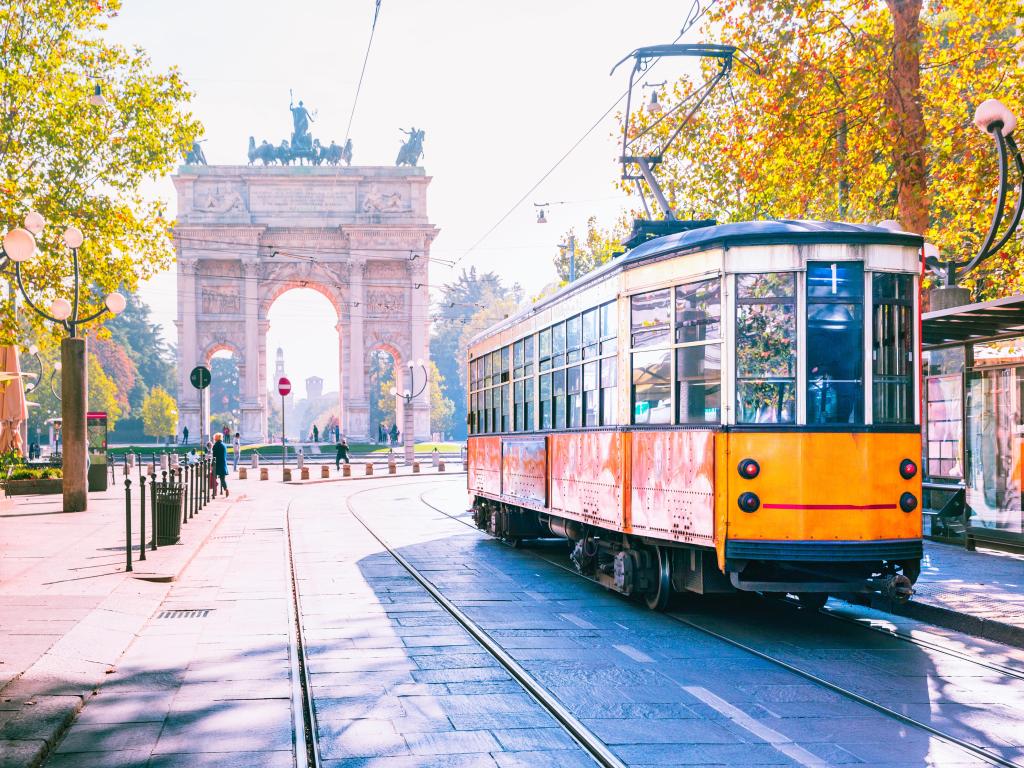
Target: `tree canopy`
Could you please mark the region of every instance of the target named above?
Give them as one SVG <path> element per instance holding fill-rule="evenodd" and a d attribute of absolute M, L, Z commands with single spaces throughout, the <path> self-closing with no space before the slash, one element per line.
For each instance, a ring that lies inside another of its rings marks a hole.
<path fill-rule="evenodd" d="M 39 256 L 22 267 L 34 301 L 45 307 L 58 295 L 67 295 L 64 283 L 71 272 L 71 262 L 60 236 L 68 225 L 78 226 L 86 236 L 80 252 L 85 315 L 101 308 L 103 296 L 114 290 L 133 291 L 140 280 L 166 269 L 172 261 L 169 220 L 163 202 L 147 199 L 143 192 L 144 181 L 169 173 L 202 129 L 185 107 L 191 95 L 178 70 L 156 71 L 144 51 L 112 44 L 102 39 L 107 19 L 117 14 L 121 2 L 68 2 L 63 0 L 25 0 L 0 6 L 0 228 L 20 227 L 26 213 L 36 209 L 49 224 L 38 238 Z M 11 302 L 6 292 L 0 300 L 0 334 L 10 341 L 18 335 Z M 96 87 L 100 87 L 105 105 L 89 103 Z M 24 321 L 41 324 L 33 312 L 24 312 Z M 54 324 L 46 324 L 48 334 L 59 332 Z"/>
<path fill-rule="evenodd" d="M 155 437 L 161 437 L 176 434 L 178 413 L 176 402 L 165 389 L 159 386 L 154 386 L 147 394 L 140 409 L 145 434 Z"/>
<path fill-rule="evenodd" d="M 772 218 L 814 218 L 872 222 L 895 218 L 907 229 L 921 231 L 946 257 L 972 256 L 987 229 L 997 177 L 992 139 L 971 127 L 975 107 L 984 99 L 997 97 L 1019 115 L 1024 105 L 1024 62 L 1017 47 L 1024 0 L 993 5 L 975 0 L 944 0 L 922 6 L 921 0 L 779 0 L 727 0 L 713 5 L 704 30 L 706 38 L 741 48 L 727 85 L 718 89 L 667 152 L 657 172 L 671 204 L 680 215 L 724 221 Z M 1021 241 L 1018 237 L 979 272 L 989 278 L 977 288 L 980 297 L 1024 290 Z M 641 112 L 638 126 L 654 128 L 637 142 L 648 152 L 665 140 L 678 123 Z M 701 77 L 684 77 L 672 84 L 663 101 L 667 110 L 689 98 L 714 67 L 709 64 Z"/>

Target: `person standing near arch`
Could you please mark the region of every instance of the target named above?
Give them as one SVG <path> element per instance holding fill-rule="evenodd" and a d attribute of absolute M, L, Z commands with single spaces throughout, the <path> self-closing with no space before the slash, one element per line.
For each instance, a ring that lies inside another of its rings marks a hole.
<path fill-rule="evenodd" d="M 223 435 L 219 432 L 214 435 L 214 439 L 212 451 L 214 462 L 214 473 L 224 493 L 225 497 L 229 496 L 229 491 L 226 482 L 227 467 L 226 456 L 226 448 L 223 441 Z"/>

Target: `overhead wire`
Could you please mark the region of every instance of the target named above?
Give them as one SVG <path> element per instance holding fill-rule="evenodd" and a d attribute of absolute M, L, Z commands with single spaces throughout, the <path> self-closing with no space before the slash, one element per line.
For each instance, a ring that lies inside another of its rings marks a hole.
<path fill-rule="evenodd" d="M 618 106 L 631 90 L 627 88 L 573 144 L 527 191 L 524 195 L 515 202 L 480 238 L 455 260 L 453 266 L 457 266 L 462 260 L 468 256 L 520 207 L 535 191 L 599 126 Z M 702 7 L 700 0 L 694 0 L 683 26 L 673 42 L 677 43 L 719 0 L 711 0 Z M 662 57 L 656 57 L 641 70 L 641 77 L 650 72 Z"/>
<path fill-rule="evenodd" d="M 382 0 L 375 0 L 375 5 L 370 34 L 355 94 L 346 132 L 346 144 L 350 136 L 351 130 L 361 89 L 364 79 L 368 61 L 381 8 L 381 4 Z"/>

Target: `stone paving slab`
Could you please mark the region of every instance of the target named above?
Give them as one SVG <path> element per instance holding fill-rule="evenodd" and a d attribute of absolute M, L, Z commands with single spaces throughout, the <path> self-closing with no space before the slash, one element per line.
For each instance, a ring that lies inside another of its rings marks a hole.
<path fill-rule="evenodd" d="M 18 497 L 0 510 L 0 765 L 36 766 L 55 744 L 97 686 L 108 679 L 121 656 L 166 594 L 168 585 L 134 579 L 125 571 L 124 488 L 119 484 L 105 492 L 89 494 L 89 511 L 63 514 L 61 496 Z M 181 544 L 149 552 L 145 563 L 138 562 L 137 543 L 133 565 L 159 569 L 165 577 L 177 577 L 224 517 L 230 505 L 219 501 L 208 506 L 183 529 Z M 159 681 L 136 681 L 145 691 L 160 687 Z M 138 525 L 137 495 L 133 497 L 133 525 Z M 134 756 L 125 754 L 126 765 Z"/>

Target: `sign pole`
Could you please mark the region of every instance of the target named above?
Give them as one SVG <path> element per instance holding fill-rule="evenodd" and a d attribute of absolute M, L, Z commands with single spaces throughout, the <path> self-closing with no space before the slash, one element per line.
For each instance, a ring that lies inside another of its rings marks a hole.
<path fill-rule="evenodd" d="M 285 439 L 285 397 L 282 393 L 281 400 L 281 426 L 282 432 L 281 436 L 282 448 L 282 477 L 284 477 L 284 470 L 286 466 L 286 459 L 287 449 Z"/>

